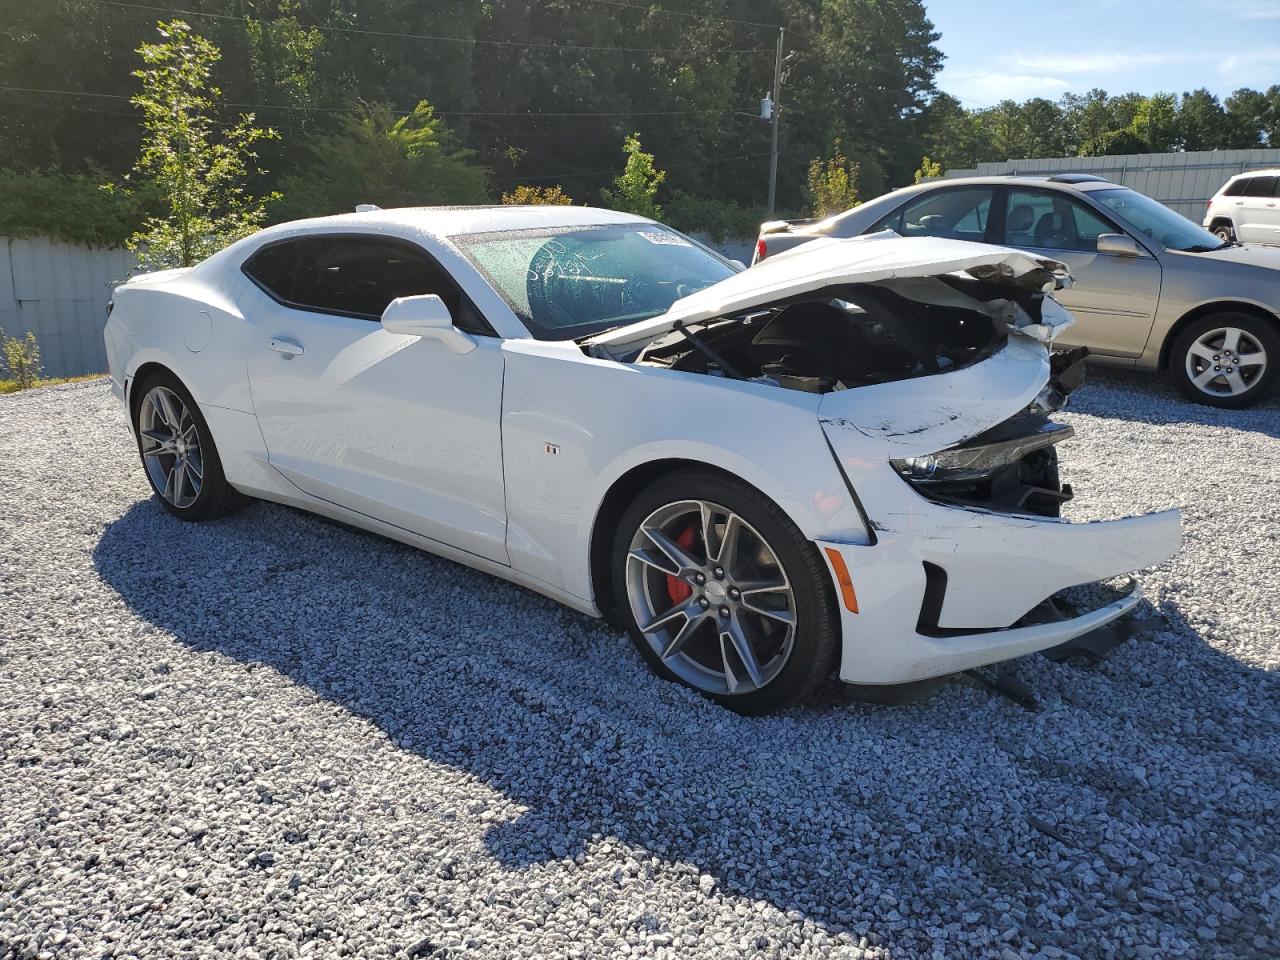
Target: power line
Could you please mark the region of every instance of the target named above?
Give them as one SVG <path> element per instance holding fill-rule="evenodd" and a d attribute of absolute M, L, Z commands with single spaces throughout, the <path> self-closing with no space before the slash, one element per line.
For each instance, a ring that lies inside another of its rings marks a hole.
<path fill-rule="evenodd" d="M 416 40 L 420 41 L 523 48 L 528 49 L 568 50 L 596 52 L 667 53 L 674 54 L 687 52 L 673 48 L 620 47 L 608 45 L 589 45 L 457 37 L 406 33 L 324 25 L 316 25 L 314 29 L 331 33 Z M 254 18 L 128 2 L 124 0 L 92 0 L 92 2 L 115 7 L 228 21 L 252 22 Z M 769 52 L 759 49 L 719 49 L 705 52 L 713 54 L 746 54 Z"/>
<path fill-rule="evenodd" d="M 670 10 L 662 7 L 652 6 L 647 7 L 625 2 L 621 0 L 580 0 L 580 2 L 593 2 L 626 9 L 631 9 L 651 14 L 655 13 L 701 20 L 741 24 L 774 30 L 782 29 L 784 25 L 713 15 L 689 13 L 681 11 Z"/>
<path fill-rule="evenodd" d="M 663 111 L 558 111 L 543 112 L 525 111 L 432 111 L 438 116 L 489 118 L 563 118 L 681 116 L 725 114 L 734 114 L 743 112 L 732 108 L 706 109 Z M 354 106 L 337 107 L 237 102 L 227 101 L 220 106 L 249 110 L 281 110 L 297 112 L 312 112 L 345 113 L 354 110 Z M 83 91 L 73 91 L 48 88 L 34 88 L 0 85 L 0 91 L 132 101 L 131 96 Z M 406 116 L 412 114 L 413 110 L 392 110 L 393 115 Z"/>

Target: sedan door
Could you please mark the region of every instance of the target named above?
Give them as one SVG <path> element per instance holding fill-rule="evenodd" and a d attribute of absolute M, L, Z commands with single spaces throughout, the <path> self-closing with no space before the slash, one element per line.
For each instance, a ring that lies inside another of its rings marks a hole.
<path fill-rule="evenodd" d="M 247 365 L 255 408 L 272 466 L 307 494 L 494 561 L 508 563 L 500 427 L 504 359 L 499 338 L 487 335 L 479 314 L 444 271 L 420 248 L 404 241 L 366 235 L 312 236 L 267 245 L 244 264 L 246 313 L 258 332 Z M 378 322 L 383 308 L 396 297 L 429 293 L 439 294 L 452 311 L 457 326 L 475 332 L 476 350 L 454 354 L 441 341 L 389 333 Z"/>
<path fill-rule="evenodd" d="M 1063 331 L 1058 342 L 1068 346 L 1086 346 L 1096 353 L 1121 357 L 1140 356 L 1149 336 L 1160 297 L 1161 271 L 1160 262 L 1139 244 L 1140 256 L 1127 256 L 1097 252 L 1097 236 L 1106 233 L 1127 233 L 1091 207 L 1061 191 L 1012 186 L 1005 188 L 1003 227 L 1004 245 L 1028 250 L 1065 263 L 1076 281 L 1073 286 L 1058 292 L 1055 296 L 1074 316 L 1077 322 Z"/>

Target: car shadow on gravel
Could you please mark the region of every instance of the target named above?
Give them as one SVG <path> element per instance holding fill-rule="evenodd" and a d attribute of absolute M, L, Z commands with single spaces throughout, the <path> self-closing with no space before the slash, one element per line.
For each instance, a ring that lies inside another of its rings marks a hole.
<path fill-rule="evenodd" d="M 1082 387 L 1073 394 L 1067 408 L 1068 412 L 1161 426 L 1186 423 L 1260 433 L 1275 438 L 1280 438 L 1280 390 L 1254 407 L 1238 410 L 1217 408 L 1188 401 L 1159 375 L 1092 366 Z"/>
<path fill-rule="evenodd" d="M 107 526 L 93 554 L 97 571 L 136 613 L 190 647 L 269 667 L 383 729 L 401 749 L 484 780 L 524 811 L 489 828 L 486 843 L 498 869 L 517 871 L 554 861 L 584 861 L 606 842 L 632 848 L 643 872 L 648 856 L 687 871 L 690 898 L 718 891 L 792 911 L 832 932 L 868 937 L 895 953 L 928 953 L 931 936 L 918 919 L 953 910 L 952 922 L 997 931 L 1012 923 L 1026 940 L 1078 949 L 1085 932 L 1065 930 L 1040 905 L 1052 898 L 1072 909 L 1072 923 L 1098 923 L 1106 895 L 1122 899 L 1137 881 L 1122 863 L 1138 847 L 1113 837 L 1109 854 L 1096 849 L 1115 826 L 1190 875 L 1215 861 L 1220 836 L 1238 837 L 1244 778 L 1277 781 L 1276 738 L 1259 735 L 1254 725 L 1273 719 L 1276 685 L 1179 628 L 1158 657 L 1134 649 L 1093 671 L 1030 659 L 1020 672 L 1054 707 L 1035 715 L 965 684 L 952 684 L 924 704 L 878 708 L 829 694 L 814 706 L 766 718 L 744 719 L 649 674 L 625 636 L 537 595 L 439 558 L 299 512 L 259 503 L 217 524 L 183 525 L 146 500 Z M 1234 778 L 1231 798 L 1202 805 L 1154 780 L 1169 764 L 1210 780 Z M 1206 684 L 1234 690 L 1231 715 L 1206 717 L 1196 707 Z M 1098 896 L 1058 877 L 1079 862 Z"/>

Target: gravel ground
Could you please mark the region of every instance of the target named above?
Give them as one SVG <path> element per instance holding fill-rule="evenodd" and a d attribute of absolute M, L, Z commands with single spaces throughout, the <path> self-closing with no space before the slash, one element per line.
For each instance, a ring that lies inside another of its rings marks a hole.
<path fill-rule="evenodd" d="M 886 708 L 833 691 L 815 705 L 767 719 L 742 719 L 649 675 L 625 637 L 532 594 L 442 560 L 281 507 L 259 504 L 212 526 L 181 526 L 152 501 L 121 415 L 103 381 L 0 398 L 0 957 L 875 957 L 1275 957 L 1280 954 L 1280 853 L 1275 822 L 1280 791 L 1280 518 L 1280 404 L 1232 414 L 1187 405 L 1147 378 L 1106 376 L 1082 388 L 1066 417 L 1079 431 L 1064 451 L 1079 518 L 1183 506 L 1187 545 L 1177 558 L 1144 578 L 1167 627 L 1125 643 L 1099 668 L 1027 658 L 1012 668 L 1044 704 L 1032 713 L 961 678 L 914 704 Z"/>

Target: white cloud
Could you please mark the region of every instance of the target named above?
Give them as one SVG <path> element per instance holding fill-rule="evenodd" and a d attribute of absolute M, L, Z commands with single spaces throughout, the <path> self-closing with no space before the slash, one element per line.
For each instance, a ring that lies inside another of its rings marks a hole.
<path fill-rule="evenodd" d="M 1016 55 L 1003 61 L 1021 69 L 1066 73 L 1095 73 L 1114 72 L 1138 66 L 1149 66 L 1198 61 L 1202 62 L 1206 59 L 1215 59 L 1212 55 L 1196 53 L 1192 54 L 1113 51 L 1075 54 L 1066 53 L 1042 56 Z"/>
<path fill-rule="evenodd" d="M 1280 19 L 1280 4 L 1276 4 L 1273 0 L 1238 0 L 1230 5 L 1237 17 L 1244 20 L 1275 20 Z"/>
<path fill-rule="evenodd" d="M 990 105 L 1002 99 L 1024 100 L 1031 97 L 1041 96 L 1055 99 L 1073 87 L 1067 80 L 1044 74 L 1012 73 L 989 71 L 960 71 L 944 69 L 940 79 L 940 87 L 967 102 L 969 106 Z"/>

